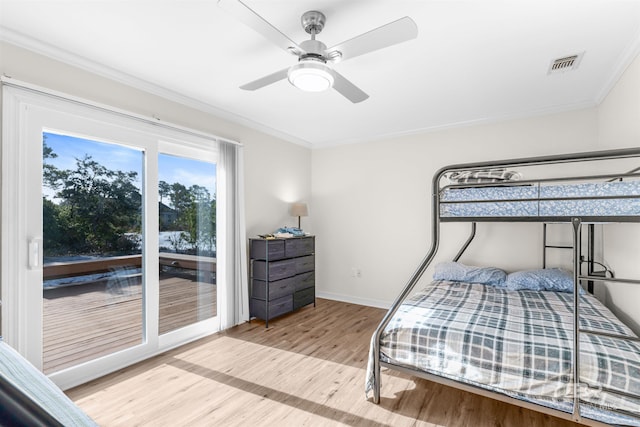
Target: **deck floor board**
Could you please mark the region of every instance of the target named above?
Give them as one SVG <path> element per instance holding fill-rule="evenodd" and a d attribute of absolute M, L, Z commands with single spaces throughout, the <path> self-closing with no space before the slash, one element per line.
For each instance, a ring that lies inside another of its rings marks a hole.
<path fill-rule="evenodd" d="M 143 317 L 142 288 L 139 279 L 115 286 L 107 280 L 101 280 L 87 284 L 44 290 L 43 319 L 43 370 L 47 374 L 124 349 L 143 343 Z M 212 317 L 216 315 L 216 286 L 209 283 L 199 282 L 194 275 L 162 273 L 160 277 L 159 310 L 160 314 L 159 329 L 161 334 L 195 323 L 198 319 Z"/>

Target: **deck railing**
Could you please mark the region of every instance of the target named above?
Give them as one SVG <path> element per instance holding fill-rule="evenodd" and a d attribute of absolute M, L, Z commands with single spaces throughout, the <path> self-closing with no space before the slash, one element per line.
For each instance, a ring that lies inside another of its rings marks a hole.
<path fill-rule="evenodd" d="M 140 268 L 142 265 L 142 255 L 134 255 L 110 257 L 88 260 L 48 263 L 43 266 L 43 279 L 48 280 L 72 277 L 113 271 L 117 267 L 135 267 Z M 168 253 L 160 253 L 159 258 L 159 267 L 166 266 L 180 268 L 210 273 L 216 273 L 216 258 L 201 256 L 184 254 Z"/>

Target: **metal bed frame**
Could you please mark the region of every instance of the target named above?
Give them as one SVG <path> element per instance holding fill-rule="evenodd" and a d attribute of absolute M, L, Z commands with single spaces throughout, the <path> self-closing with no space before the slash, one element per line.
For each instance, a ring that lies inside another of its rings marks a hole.
<path fill-rule="evenodd" d="M 522 400 L 476 386 L 453 380 L 419 370 L 380 361 L 380 341 L 382 333 L 402 303 L 406 299 L 436 256 L 440 244 L 442 222 L 471 222 L 471 233 L 453 260 L 458 261 L 475 237 L 478 222 L 522 222 L 567 223 L 572 225 L 573 237 L 573 271 L 574 295 L 578 295 L 580 281 L 587 281 L 592 289 L 593 282 L 611 282 L 640 284 L 640 280 L 623 279 L 594 274 L 592 258 L 586 261 L 588 265 L 587 274 L 581 275 L 581 232 L 583 223 L 590 226 L 589 256 L 593 255 L 592 225 L 596 223 L 640 223 L 640 216 L 535 216 L 513 217 L 442 217 L 440 207 L 442 203 L 456 203 L 441 201 L 442 191 L 448 188 L 496 186 L 496 183 L 439 185 L 446 173 L 493 168 L 548 165 L 633 158 L 640 158 L 640 149 L 631 149 L 611 150 L 506 160 L 494 162 L 485 162 L 451 165 L 437 171 L 432 180 L 432 243 L 430 249 L 376 329 L 373 341 L 374 362 L 373 367 L 373 403 L 380 403 L 381 366 L 467 391 L 555 416 L 589 425 L 601 426 L 607 424 L 580 416 L 579 382 L 579 337 L 581 333 L 599 335 L 640 342 L 640 339 L 582 329 L 579 325 L 579 298 L 574 298 L 573 311 L 573 344 L 572 367 L 573 391 L 573 414 Z M 593 180 L 597 179 L 612 181 L 630 177 L 639 177 L 638 168 L 626 173 L 609 175 L 576 176 L 561 178 L 514 181 L 514 185 L 539 185 L 543 183 Z M 583 200 L 634 198 L 640 200 L 640 196 L 591 196 L 583 198 L 578 197 L 552 198 L 483 200 L 483 202 L 503 202 Z M 611 411 L 636 417 L 623 411 Z M 500 186 L 509 186 L 509 182 L 504 182 Z M 618 393 L 612 390 L 604 390 L 611 393 Z"/>

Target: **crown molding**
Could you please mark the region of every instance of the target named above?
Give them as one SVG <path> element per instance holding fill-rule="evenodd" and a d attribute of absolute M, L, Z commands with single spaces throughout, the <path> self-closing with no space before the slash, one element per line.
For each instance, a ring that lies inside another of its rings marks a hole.
<path fill-rule="evenodd" d="M 635 37 L 628 45 L 622 53 L 613 68 L 613 70 L 609 77 L 596 96 L 596 102 L 599 106 L 603 102 L 606 97 L 614 87 L 626 70 L 640 53 L 640 28 Z"/>
<path fill-rule="evenodd" d="M 406 130 L 368 137 L 311 142 L 275 129 L 251 119 L 222 109 L 215 106 L 170 90 L 104 65 L 6 28 L 0 26 L 0 40 L 64 63 L 171 101 L 210 114 L 234 124 L 310 149 L 321 149 L 339 146 L 392 139 L 459 128 L 554 114 L 599 106 L 613 88 L 627 68 L 640 53 L 640 31 L 621 54 L 610 75 L 592 101 L 588 101 L 536 110 L 469 120 Z"/>
<path fill-rule="evenodd" d="M 81 56 L 4 27 L 0 26 L 0 40 L 35 53 L 114 81 L 188 107 L 210 114 L 227 121 L 277 138 L 307 148 L 311 148 L 312 144 L 308 141 L 296 137 L 287 133 L 282 132 L 248 118 L 222 109 L 215 106 L 154 84 L 100 63 L 93 61 Z"/>

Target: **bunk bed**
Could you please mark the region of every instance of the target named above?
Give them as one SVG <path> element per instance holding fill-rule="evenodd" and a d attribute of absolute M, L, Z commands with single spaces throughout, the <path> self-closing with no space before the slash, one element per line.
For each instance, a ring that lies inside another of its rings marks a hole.
<path fill-rule="evenodd" d="M 592 165 L 619 161 L 627 165 L 631 159 L 640 157 L 640 148 L 455 165 L 442 168 L 433 176 L 432 246 L 372 336 L 365 388 L 367 394 L 373 391 L 373 402 L 380 403 L 381 367 L 399 371 L 588 425 L 614 424 L 640 427 L 640 339 L 591 293 L 594 283 L 623 284 L 640 284 L 640 280 L 616 278 L 607 270 L 599 272 L 594 269 L 594 224 L 640 222 L 640 175 L 637 171 L 582 175 L 570 167 L 577 165 L 592 169 Z M 485 222 L 528 222 L 544 224 L 546 249 L 546 225 L 552 223 L 570 224 L 572 239 L 572 272 L 547 268 L 544 255 L 542 269 L 508 273 L 493 267 L 470 267 L 458 262 L 476 236 L 476 226 Z M 417 291 L 413 290 L 436 257 L 441 239 L 441 223 L 471 222 L 471 234 L 452 261 L 436 264 L 434 281 Z M 541 166 L 543 178 L 522 180 L 518 169 L 534 170 Z M 589 248 L 586 260 L 583 252 L 584 234 Z M 561 175 L 565 169 L 575 171 L 569 176 Z"/>

